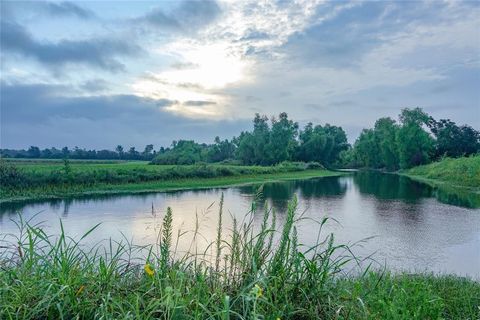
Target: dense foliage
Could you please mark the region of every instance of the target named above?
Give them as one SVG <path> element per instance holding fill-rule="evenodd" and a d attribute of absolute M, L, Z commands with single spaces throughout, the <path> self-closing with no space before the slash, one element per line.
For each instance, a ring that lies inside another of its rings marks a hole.
<path fill-rule="evenodd" d="M 192 140 L 186 140 L 174 141 L 171 148 L 162 150 L 158 154 L 152 162 L 155 164 L 165 164 L 188 165 L 203 162 L 207 162 L 211 163 L 220 162 L 224 160 L 233 158 L 235 148 L 234 144 L 227 140 L 221 141 L 219 137 L 215 137 L 215 143 L 211 145 L 197 143 Z"/>
<path fill-rule="evenodd" d="M 328 167 L 337 163 L 341 152 L 348 149 L 347 137 L 342 128 L 327 124 L 323 127 L 319 125 L 315 126 L 310 122 L 301 131 L 297 122 L 288 119 L 288 114 L 280 113 L 278 119 L 274 117 L 270 120 L 266 117 L 256 113 L 253 123 L 253 131 L 245 131 L 230 141 L 226 140 L 222 141 L 217 137 L 213 145 L 200 144 L 190 141 L 182 141 L 174 142 L 171 148 L 161 153 L 152 161 L 156 164 L 190 164 L 200 162 L 213 162 L 226 161 L 248 165 L 272 165 L 287 161 L 317 162 Z"/>
<path fill-rule="evenodd" d="M 334 242 L 334 235 L 324 235 L 321 228 L 329 219 L 318 222 L 318 243 L 308 249 L 299 242 L 296 225 L 299 220 L 296 198 L 291 202 L 285 215 L 278 218 L 273 210 L 266 207 L 262 215 L 254 202 L 251 211 L 243 220 L 233 219 L 233 227 L 229 229 L 222 225 L 223 214 L 223 196 L 218 209 L 216 235 L 208 250 L 196 252 L 196 245 L 192 242 L 192 252 L 176 252 L 176 237 L 183 237 L 190 232 L 177 232 L 173 229 L 174 213 L 168 208 L 165 215 L 159 215 L 152 209 L 152 226 L 159 242 L 148 247 L 111 241 L 86 247 L 84 241 L 98 226 L 91 229 L 77 242 L 62 232 L 59 236 L 50 236 L 39 226 L 19 221 L 18 237 L 0 239 L 0 244 L 4 249 L 0 253 L 0 319 L 306 319 L 477 319 L 480 315 L 480 283 L 465 278 L 446 276 L 400 274 L 396 275 L 380 271 L 360 272 L 354 277 L 347 277 L 348 271 L 355 259 L 349 252 L 353 249 Z M 198 228 L 191 231 L 193 240 L 203 238 Z M 261 221 L 259 228 L 254 227 L 254 219 Z"/>
<path fill-rule="evenodd" d="M 443 119 L 438 121 L 429 116 L 420 108 L 413 109 L 403 109 L 400 115 L 398 123 L 390 118 L 382 118 L 376 121 L 373 129 L 364 129 L 356 141 L 352 149 L 342 154 L 343 163 L 348 166 L 393 170 L 409 168 L 431 162 L 445 156 L 455 157 L 468 156 L 480 152 L 480 133 L 468 125 L 458 126 L 452 121 Z"/>

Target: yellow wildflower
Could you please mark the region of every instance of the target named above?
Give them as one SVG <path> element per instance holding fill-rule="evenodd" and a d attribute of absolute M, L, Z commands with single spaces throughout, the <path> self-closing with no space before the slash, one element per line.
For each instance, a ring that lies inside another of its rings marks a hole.
<path fill-rule="evenodd" d="M 262 296 L 263 296 L 263 289 L 257 284 L 255 284 L 256 292 L 256 297 L 259 298 Z"/>
<path fill-rule="evenodd" d="M 81 294 L 85 288 L 84 284 L 83 286 L 82 284 L 77 291 L 76 293 L 76 297 L 77 296 Z"/>
<path fill-rule="evenodd" d="M 147 263 L 144 267 L 145 272 L 150 276 L 153 276 L 155 272 L 153 268 L 152 268 L 150 264 Z"/>

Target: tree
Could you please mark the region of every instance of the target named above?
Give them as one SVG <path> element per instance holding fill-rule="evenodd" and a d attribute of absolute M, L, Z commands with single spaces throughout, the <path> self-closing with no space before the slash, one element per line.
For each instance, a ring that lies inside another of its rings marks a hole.
<path fill-rule="evenodd" d="M 30 147 L 27 152 L 29 158 L 39 158 L 41 153 L 39 148 L 35 146 L 30 146 Z"/>
<path fill-rule="evenodd" d="M 124 150 L 122 146 L 121 145 L 117 145 L 116 149 L 115 149 L 118 154 L 118 158 L 121 159 L 125 158 L 124 157 Z"/>
<path fill-rule="evenodd" d="M 322 163 L 325 166 L 331 166 L 339 160 L 341 152 L 348 149 L 349 145 L 348 144 L 346 135 L 342 128 L 327 124 L 323 127 L 319 125 L 313 127 L 312 123 L 308 123 L 300 133 L 299 138 L 300 143 L 297 150 L 296 160 L 305 161 L 314 161 Z"/>
<path fill-rule="evenodd" d="M 164 152 L 157 155 L 153 161 L 153 163 L 158 164 L 172 164 L 187 165 L 208 160 L 207 159 L 207 146 L 204 144 L 199 144 L 191 140 L 181 140 L 172 142 L 172 148 Z"/>
<path fill-rule="evenodd" d="M 469 126 L 465 125 L 458 127 L 455 123 L 448 119 L 441 119 L 437 121 L 431 117 L 428 124 L 436 139 L 435 144 L 436 148 L 435 153 L 435 159 L 444 156 L 455 157 L 466 156 L 480 152 L 480 133 Z"/>
<path fill-rule="evenodd" d="M 434 141 L 430 134 L 423 128 L 429 123 L 429 117 L 421 108 L 409 109 L 408 108 L 401 111 L 400 120 L 402 124 L 397 134 L 397 139 L 399 162 L 401 168 L 408 168 L 424 164 L 429 162 L 433 151 Z"/>
<path fill-rule="evenodd" d="M 363 129 L 360 135 L 357 139 L 354 145 L 354 154 L 355 160 L 360 166 L 372 168 L 381 168 L 380 147 L 376 138 L 375 137 L 375 131 L 372 129 Z"/>
<path fill-rule="evenodd" d="M 140 155 L 138 151 L 136 151 L 135 147 L 131 146 L 129 150 L 127 155 L 128 159 L 135 160 L 135 159 L 139 159 L 140 157 Z"/>
<path fill-rule="evenodd" d="M 253 157 L 252 162 L 255 164 L 261 164 L 263 165 L 268 164 L 267 156 L 266 152 L 267 152 L 266 148 L 269 142 L 270 134 L 270 129 L 268 125 L 268 119 L 265 115 L 261 116 L 257 113 L 254 118 L 254 127 L 252 135 L 253 135 L 251 142 L 253 143 Z"/>
<path fill-rule="evenodd" d="M 62 152 L 63 158 L 67 158 L 69 156 L 70 152 L 68 148 L 68 146 L 67 148 L 66 146 L 62 148 Z"/>
<path fill-rule="evenodd" d="M 399 161 L 397 141 L 396 137 L 397 137 L 398 126 L 395 121 L 388 117 L 386 118 L 381 118 L 376 121 L 374 129 L 375 138 L 380 152 L 380 166 L 389 170 L 397 170 L 399 166 Z"/>
<path fill-rule="evenodd" d="M 223 140 L 223 141 L 217 136 L 214 141 L 215 143 L 208 148 L 207 157 L 207 162 L 219 162 L 228 159 L 233 159 L 235 150 L 235 145 L 227 139 Z"/>
<path fill-rule="evenodd" d="M 273 164 L 292 159 L 295 149 L 297 145 L 296 138 L 298 134 L 298 123 L 288 120 L 288 115 L 285 113 L 280 113 L 278 121 L 273 118 L 272 119 L 271 129 L 267 146 L 265 146 L 265 154 L 262 162 L 270 164 Z"/>
<path fill-rule="evenodd" d="M 235 143 L 237 146 L 235 154 L 236 156 L 243 164 L 247 165 L 256 164 L 255 151 L 255 139 L 252 133 L 248 132 L 242 132 L 236 140 L 235 138 Z"/>
<path fill-rule="evenodd" d="M 153 156 L 153 152 L 154 148 L 153 144 L 148 144 L 147 146 L 146 144 L 144 151 L 142 153 L 142 157 L 147 160 L 151 160 Z"/>

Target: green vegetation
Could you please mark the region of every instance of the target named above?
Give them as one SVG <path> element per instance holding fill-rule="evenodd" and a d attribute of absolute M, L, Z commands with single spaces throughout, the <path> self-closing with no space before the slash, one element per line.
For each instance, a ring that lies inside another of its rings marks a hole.
<path fill-rule="evenodd" d="M 267 167 L 255 166 L 239 166 L 215 164 L 191 165 L 180 166 L 174 165 L 150 165 L 146 162 L 127 162 L 109 163 L 64 161 L 66 162 L 53 161 L 37 162 L 32 163 L 23 161 L 17 164 L 13 161 L 2 161 L 0 165 L 0 201 L 10 201 L 32 199 L 43 199 L 88 194 L 145 192 L 214 187 L 279 180 L 309 178 L 341 174 L 322 169 L 318 163 L 284 163 L 274 166 Z"/>
<path fill-rule="evenodd" d="M 459 126 L 447 119 L 435 120 L 419 108 L 414 109 L 402 109 L 399 124 L 389 118 L 382 118 L 377 121 L 373 129 L 364 129 L 352 148 L 342 153 L 342 164 L 351 167 L 364 167 L 394 171 L 400 169 L 406 169 L 425 164 L 438 160 L 445 156 L 454 157 L 468 156 L 480 152 L 480 133 L 467 125 Z"/>
<path fill-rule="evenodd" d="M 427 165 L 415 167 L 401 173 L 408 176 L 419 180 L 428 181 L 436 185 L 444 185 L 474 188 L 480 191 L 480 155 L 473 156 L 454 159 L 452 158 L 445 158 L 440 161 L 432 163 Z"/>
<path fill-rule="evenodd" d="M 260 228 L 253 228 L 254 217 L 262 214 L 253 203 L 251 212 L 241 221 L 233 220 L 233 229 L 228 231 L 222 227 L 222 198 L 219 208 L 216 239 L 206 251 L 181 255 L 177 252 L 172 227 L 173 213 L 169 208 L 158 231 L 158 243 L 146 248 L 129 243 L 116 243 L 98 244 L 87 249 L 80 244 L 89 234 L 96 231 L 94 227 L 76 242 L 62 232 L 59 237 L 48 236 L 40 227 L 19 221 L 19 237 L 0 243 L 5 247 L 0 256 L 0 319 L 271 319 L 477 319 L 480 315 L 480 284 L 469 279 L 450 276 L 393 274 L 366 270 L 353 278 L 345 276 L 347 265 L 356 262 L 346 246 L 335 244 L 333 235 L 324 236 L 321 231 L 326 219 L 318 223 L 319 243 L 307 249 L 298 243 L 296 224 L 301 217 L 296 215 L 296 199 L 291 202 L 279 229 L 275 212 L 265 208 Z M 201 236 L 196 229 L 192 231 L 195 238 Z"/>
<path fill-rule="evenodd" d="M 27 150 L 18 150 L 0 149 L 0 156 L 4 158 L 53 159 L 67 158 L 76 159 L 152 160 L 152 164 L 169 165 L 191 165 L 201 163 L 226 163 L 240 165 L 273 165 L 288 161 L 318 162 L 325 167 L 363 167 L 395 171 L 429 163 L 445 156 L 452 157 L 468 156 L 480 152 L 480 133 L 467 125 L 458 126 L 449 119 L 435 120 L 419 108 L 402 110 L 398 123 L 390 118 L 379 118 L 372 129 L 364 129 L 352 147 L 348 144 L 346 134 L 342 128 L 327 123 L 323 126 L 308 123 L 301 131 L 297 122 L 288 119 L 288 115 L 284 112 L 279 114 L 278 118 L 273 117 L 269 120 L 265 115 L 256 114 L 253 120 L 253 130 L 241 132 L 239 136 L 223 140 L 216 136 L 213 144 L 198 143 L 192 140 L 173 141 L 170 147 L 154 150 L 153 144 L 146 145 L 144 151 L 138 153 L 133 146 L 127 151 L 119 144 L 114 151 L 104 150 L 87 150 L 76 147 L 70 151 L 66 146 L 62 150 L 54 148 L 41 150 L 33 145 Z"/>

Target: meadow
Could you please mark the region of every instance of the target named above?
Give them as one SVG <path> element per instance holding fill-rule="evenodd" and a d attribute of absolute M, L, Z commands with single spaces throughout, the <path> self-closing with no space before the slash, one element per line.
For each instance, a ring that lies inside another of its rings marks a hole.
<path fill-rule="evenodd" d="M 72 239 L 61 230 L 57 236 L 47 234 L 41 226 L 22 220 L 18 223 L 18 236 L 4 239 L 1 244 L 4 248 L 0 257 L 0 318 L 7 319 L 272 319 L 478 319 L 480 315 L 480 284 L 470 279 L 447 275 L 392 273 L 387 271 L 358 267 L 353 273 L 350 267 L 361 260 L 354 255 L 354 249 L 335 242 L 334 234 L 323 234 L 322 229 L 328 218 L 314 223 L 318 223 L 318 240 L 315 245 L 307 247 L 298 242 L 296 225 L 303 217 L 297 213 L 297 202 L 295 198 L 289 203 L 287 215 L 280 224 L 275 212 L 265 206 L 265 210 L 259 213 L 255 202 L 243 220 L 234 220 L 233 229 L 227 232 L 222 225 L 223 214 L 223 196 L 217 208 L 216 238 L 205 251 L 194 250 L 179 256 L 176 250 L 176 240 L 183 234 L 175 234 L 172 225 L 175 215 L 169 208 L 159 217 L 158 240 L 153 246 L 140 247 L 126 241 L 118 243 L 111 240 L 88 248 L 81 244 L 99 226 L 94 226 L 80 238 Z M 253 228 L 253 216 L 264 214 L 260 228 Z M 192 231 L 196 237 L 201 237 L 197 229 Z"/>
<path fill-rule="evenodd" d="M 317 163 L 301 163 L 287 162 L 272 166 L 247 166 L 224 164 L 166 165 L 152 165 L 145 161 L 116 161 L 56 160 L 5 160 L 0 162 L 0 201 L 12 201 L 32 199 L 44 199 L 89 194 L 146 192 L 216 187 L 248 183 L 260 183 L 269 181 L 293 179 L 300 179 L 336 175 L 341 173 L 326 170 Z"/>

